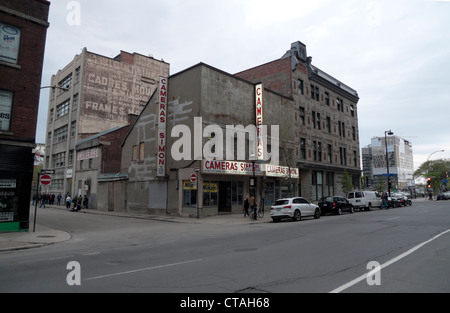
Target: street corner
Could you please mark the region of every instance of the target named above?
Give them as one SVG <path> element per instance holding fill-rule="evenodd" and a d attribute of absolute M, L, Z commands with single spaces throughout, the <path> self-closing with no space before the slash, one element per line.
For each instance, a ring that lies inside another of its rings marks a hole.
<path fill-rule="evenodd" d="M 71 235 L 69 233 L 62 231 L 50 229 L 42 226 L 37 226 L 35 231 L 31 230 L 31 228 L 28 232 L 8 233 L 0 233 L 0 252 L 19 250 L 27 249 L 36 248 L 52 244 L 66 241 L 71 239 Z"/>

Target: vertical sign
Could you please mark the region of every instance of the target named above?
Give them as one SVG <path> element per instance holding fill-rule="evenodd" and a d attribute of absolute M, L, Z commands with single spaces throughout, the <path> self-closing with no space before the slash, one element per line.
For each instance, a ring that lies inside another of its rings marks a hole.
<path fill-rule="evenodd" d="M 264 149 L 263 135 L 264 113 L 264 108 L 263 93 L 264 87 L 262 83 L 260 83 L 255 86 L 256 118 L 256 124 L 257 136 L 256 140 L 257 144 L 257 160 L 264 160 L 265 156 Z"/>
<path fill-rule="evenodd" d="M 157 112 L 158 119 L 157 140 L 157 177 L 165 177 L 166 159 L 166 138 L 167 104 L 167 97 L 168 79 L 164 77 L 160 77 L 158 92 L 157 107 L 158 107 Z"/>

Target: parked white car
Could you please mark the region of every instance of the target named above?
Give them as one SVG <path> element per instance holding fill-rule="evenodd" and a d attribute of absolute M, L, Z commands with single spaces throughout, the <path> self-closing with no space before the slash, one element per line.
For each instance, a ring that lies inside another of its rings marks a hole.
<path fill-rule="evenodd" d="M 372 207 L 380 207 L 381 203 L 381 198 L 377 191 L 353 191 L 348 193 L 347 197 L 348 201 L 352 204 L 355 209 L 364 209 L 368 211 L 370 211 Z"/>
<path fill-rule="evenodd" d="M 302 217 L 312 216 L 316 219 L 320 218 L 321 215 L 319 206 L 316 205 L 305 199 L 301 197 L 295 197 L 293 198 L 287 198 L 276 200 L 272 206 L 270 211 L 270 215 L 274 222 L 278 222 L 282 219 L 291 218 L 295 221 L 300 221 Z"/>

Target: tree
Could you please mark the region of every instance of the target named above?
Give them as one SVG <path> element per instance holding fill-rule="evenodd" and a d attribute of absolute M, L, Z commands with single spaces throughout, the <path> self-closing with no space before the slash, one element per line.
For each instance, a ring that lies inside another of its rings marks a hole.
<path fill-rule="evenodd" d="M 425 179 L 429 177 L 431 178 L 432 189 L 438 192 L 441 191 L 442 185 L 443 185 L 442 181 L 447 179 L 448 173 L 450 170 L 450 160 L 445 160 L 442 159 L 429 161 L 424 162 L 413 174 L 415 178 L 421 177 Z"/>
<path fill-rule="evenodd" d="M 343 174 L 341 185 L 342 183 L 342 190 L 346 196 L 348 193 L 354 189 L 353 183 L 352 185 L 352 180 L 350 176 L 346 170 L 344 170 L 344 176 Z"/>

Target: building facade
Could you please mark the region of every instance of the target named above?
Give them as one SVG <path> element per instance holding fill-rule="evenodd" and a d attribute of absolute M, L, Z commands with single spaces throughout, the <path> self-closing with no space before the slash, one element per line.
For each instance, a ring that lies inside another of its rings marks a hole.
<path fill-rule="evenodd" d="M 262 82 L 267 88 L 292 98 L 294 103 L 294 109 L 288 113 L 293 117 L 283 123 L 289 123 L 294 131 L 293 135 L 289 138 L 283 138 L 291 141 L 294 147 L 292 151 L 282 151 L 286 162 L 298 168 L 300 173 L 300 195 L 315 201 L 326 195 L 342 195 L 341 184 L 342 178 L 345 170 L 350 175 L 355 189 L 361 186 L 360 151 L 357 102 L 360 100 L 356 91 L 312 64 L 312 58 L 307 56 L 306 46 L 300 42 L 293 42 L 289 50 L 279 59 L 236 74 L 238 76 L 253 82 Z"/>
<path fill-rule="evenodd" d="M 100 188 L 99 181 L 106 182 L 109 177 L 116 178 L 121 169 L 121 143 L 138 116 L 130 114 L 128 124 L 124 126 L 119 126 L 79 141 L 75 147 L 76 161 L 75 173 L 74 181 L 77 182 L 78 188 L 82 189 L 82 193 L 89 199 L 89 209 L 98 209 L 99 207 L 99 197 L 102 197 L 109 192 Z M 106 201 L 100 202 L 104 207 L 99 209 L 111 210 L 109 207 L 113 206 L 114 202 L 108 204 L 108 197 Z"/>
<path fill-rule="evenodd" d="M 354 90 L 312 65 L 310 58 L 306 58 L 306 47 L 297 41 L 282 58 L 261 66 L 233 75 L 201 63 L 166 79 L 162 78 L 165 82 L 152 97 L 122 144 L 122 173 L 128 174 L 125 190 L 126 210 L 187 216 L 204 216 L 227 212 L 240 212 L 246 195 L 254 193 L 259 203 L 269 206 L 278 198 L 300 195 L 315 201 L 326 195 L 341 194 L 341 180 L 346 170 L 351 175 L 356 188 L 360 187 L 360 163 L 357 110 L 358 95 Z"/>
<path fill-rule="evenodd" d="M 387 141 L 387 149 L 389 164 L 389 172 L 393 190 L 397 190 L 408 189 L 408 187 L 414 186 L 414 181 L 413 177 L 414 169 L 412 143 L 398 136 L 388 136 L 387 138 L 383 137 L 373 137 L 370 144 L 362 149 L 363 159 L 363 172 L 367 180 L 369 186 L 375 188 L 380 184 L 384 186 L 387 191 L 387 173 L 386 150 L 386 145 L 385 141 Z"/>
<path fill-rule="evenodd" d="M 48 18 L 50 2 L 42 0 L 15 0 L 13 1 L 1 1 L 0 6 L 0 156 L 0 219 L 0 231 L 27 231 L 29 226 L 30 199 L 33 173 L 34 159 L 33 150 L 35 146 L 36 130 L 46 36 L 49 25 Z"/>
<path fill-rule="evenodd" d="M 81 54 L 74 57 L 73 61 L 52 77 L 50 86 L 56 86 L 52 90 L 49 101 L 46 150 L 45 168 L 55 170 L 51 184 L 45 192 L 78 195 L 84 192 L 84 182 L 76 181 L 76 146 L 79 141 L 104 131 L 128 125 L 128 114 L 139 114 L 146 103 L 156 88 L 156 84 L 160 76 L 169 74 L 169 63 L 135 53 L 131 54 L 123 51 L 115 58 L 110 58 L 93 53 L 84 48 Z"/>

